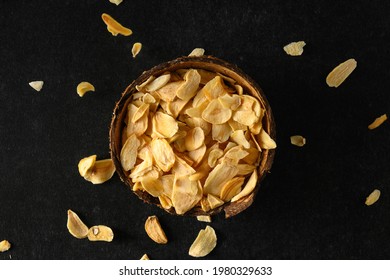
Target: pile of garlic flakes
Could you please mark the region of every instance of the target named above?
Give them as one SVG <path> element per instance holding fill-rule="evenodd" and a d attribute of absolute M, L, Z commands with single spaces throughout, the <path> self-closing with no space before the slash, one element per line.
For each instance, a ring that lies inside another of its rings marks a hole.
<path fill-rule="evenodd" d="M 183 214 L 198 205 L 207 212 L 228 202 L 237 201 L 251 193 L 255 188 L 258 177 L 257 167 L 263 150 L 276 148 L 276 143 L 261 126 L 265 110 L 258 99 L 245 93 L 242 87 L 229 77 L 201 69 L 180 69 L 174 72 L 165 73 L 158 77 L 152 76 L 140 85 L 136 86 L 137 92 L 132 95 L 132 99 L 127 107 L 126 124 L 122 133 L 122 144 L 120 159 L 122 167 L 127 173 L 133 184 L 133 191 L 141 190 L 159 199 L 161 206 L 167 209 L 174 207 L 177 214 Z"/>

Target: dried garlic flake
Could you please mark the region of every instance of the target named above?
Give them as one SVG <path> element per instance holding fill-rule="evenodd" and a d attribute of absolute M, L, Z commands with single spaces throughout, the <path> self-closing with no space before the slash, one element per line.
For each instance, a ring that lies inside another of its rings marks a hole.
<path fill-rule="evenodd" d="M 130 36 L 132 34 L 132 30 L 123 26 L 109 15 L 105 13 L 103 13 L 101 17 L 102 17 L 102 19 L 107 26 L 107 30 L 114 36 L 116 36 L 119 34 L 126 36 Z"/>
<path fill-rule="evenodd" d="M 118 5 L 121 3 L 122 3 L 123 0 L 108 0 L 112 3 Z"/>
<path fill-rule="evenodd" d="M 0 242 L 0 252 L 4 252 L 9 250 L 11 246 L 10 242 L 6 240 L 4 240 Z"/>
<path fill-rule="evenodd" d="M 262 149 L 275 149 L 277 146 L 276 142 L 274 141 L 264 129 L 262 129 L 260 133 L 259 140 L 259 144 Z"/>
<path fill-rule="evenodd" d="M 67 227 L 70 234 L 79 239 L 82 239 L 88 236 L 88 227 L 84 224 L 76 213 L 69 209 L 67 212 L 68 217 L 67 222 Z"/>
<path fill-rule="evenodd" d="M 326 83 L 327 83 L 329 87 L 336 87 L 336 88 L 342 84 L 345 80 L 354 70 L 357 66 L 357 64 L 356 60 L 351 58 L 335 67 L 329 74 L 326 79 Z"/>
<path fill-rule="evenodd" d="M 284 50 L 288 55 L 293 56 L 298 56 L 302 55 L 303 51 L 304 51 L 303 48 L 306 44 L 304 41 L 299 41 L 297 42 L 293 42 L 283 47 Z"/>
<path fill-rule="evenodd" d="M 145 254 L 139 259 L 142 260 L 150 260 L 149 256 L 146 254 Z"/>
<path fill-rule="evenodd" d="M 373 204 L 377 201 L 378 201 L 379 198 L 381 193 L 380 190 L 376 189 L 366 198 L 365 204 L 368 206 L 372 205 Z"/>
<path fill-rule="evenodd" d="M 115 172 L 115 167 L 111 158 L 96 161 L 96 154 L 88 157 L 84 158 L 79 161 L 78 168 L 80 174 L 85 180 L 89 181 L 94 184 L 101 184 L 107 181 L 112 177 Z"/>
<path fill-rule="evenodd" d="M 252 193 L 256 186 L 258 179 L 258 175 L 256 170 L 253 170 L 251 177 L 250 177 L 245 186 L 241 191 L 241 192 L 234 196 L 231 200 L 231 202 L 233 202 L 237 201 L 246 196 Z"/>
<path fill-rule="evenodd" d="M 96 155 L 91 155 L 91 156 L 81 159 L 78 164 L 78 169 L 81 176 L 85 178 L 86 177 L 90 177 L 92 173 L 92 170 L 96 162 Z"/>
<path fill-rule="evenodd" d="M 197 220 L 202 222 L 206 222 L 210 223 L 211 221 L 211 216 L 205 215 L 199 215 L 198 217 L 197 215 Z"/>
<path fill-rule="evenodd" d="M 387 120 L 387 115 L 385 114 L 375 119 L 374 122 L 369 125 L 368 128 L 369 129 L 371 130 L 376 128 L 380 126 L 383 122 Z"/>
<path fill-rule="evenodd" d="M 91 83 L 87 82 L 82 82 L 78 84 L 77 89 L 76 89 L 79 96 L 82 97 L 83 97 L 86 92 L 91 91 L 95 91 L 95 89 L 93 85 Z"/>
<path fill-rule="evenodd" d="M 87 236 L 90 241 L 103 241 L 110 242 L 113 240 L 114 236 L 114 234 L 111 228 L 103 225 L 98 225 L 90 228 Z"/>
<path fill-rule="evenodd" d="M 169 241 L 168 240 L 164 231 L 162 228 L 160 223 L 158 217 L 154 215 L 155 216 L 149 216 L 146 221 L 145 224 L 145 230 L 148 236 L 154 241 L 159 244 L 165 244 Z"/>
<path fill-rule="evenodd" d="M 191 246 L 189 250 L 189 255 L 195 257 L 203 257 L 207 255 L 216 247 L 217 241 L 217 237 L 213 228 L 209 226 L 206 226 L 206 228 L 201 230 L 200 231 L 197 237 Z"/>
<path fill-rule="evenodd" d="M 110 158 L 108 159 L 100 160 L 96 161 L 94 166 L 92 170 L 91 176 L 88 178 L 83 177 L 85 179 L 93 184 L 101 184 L 107 181 L 112 178 L 112 177 L 115 172 L 115 167 L 113 162 Z"/>
<path fill-rule="evenodd" d="M 28 84 L 34 89 L 39 92 L 39 90 L 40 92 L 42 88 L 44 83 L 43 81 L 33 81 Z"/>
<path fill-rule="evenodd" d="M 187 56 L 192 57 L 196 57 L 203 56 L 205 52 L 206 51 L 202 48 L 196 48 Z"/>
<path fill-rule="evenodd" d="M 142 48 L 142 43 L 138 42 L 137 42 L 133 44 L 132 51 L 133 58 L 134 58 L 138 55 Z"/>
<path fill-rule="evenodd" d="M 290 137 L 291 144 L 297 146 L 301 147 L 305 145 L 306 144 L 306 140 L 303 136 L 297 135 L 295 135 Z"/>

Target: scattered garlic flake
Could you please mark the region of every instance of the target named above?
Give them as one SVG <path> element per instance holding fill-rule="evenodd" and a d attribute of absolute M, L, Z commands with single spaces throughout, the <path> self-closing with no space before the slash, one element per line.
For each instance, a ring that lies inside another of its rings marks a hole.
<path fill-rule="evenodd" d="M 380 126 L 383 122 L 387 120 L 387 115 L 385 114 L 375 119 L 374 122 L 369 125 L 368 128 L 369 129 L 371 130 L 376 128 Z"/>
<path fill-rule="evenodd" d="M 146 254 L 145 254 L 139 259 L 142 260 L 150 260 L 149 256 Z"/>
<path fill-rule="evenodd" d="M 43 81 L 33 81 L 28 84 L 34 89 L 39 92 L 39 90 L 40 92 L 42 88 L 44 83 Z"/>
<path fill-rule="evenodd" d="M 202 222 L 206 222 L 210 223 L 211 221 L 211 217 L 207 215 L 199 215 L 198 217 L 197 215 L 197 220 Z"/>
<path fill-rule="evenodd" d="M 302 54 L 304 50 L 303 47 L 307 44 L 303 41 L 300 41 L 296 42 L 292 42 L 289 44 L 283 47 L 284 50 L 288 55 L 293 56 L 298 56 L 302 55 Z"/>
<path fill-rule="evenodd" d="M 102 225 L 98 225 L 90 228 L 89 228 L 88 232 L 87 237 L 89 241 L 99 241 L 112 242 L 113 238 L 114 238 L 114 234 L 111 228 L 107 226 Z"/>
<path fill-rule="evenodd" d="M 366 198 L 365 204 L 368 206 L 372 205 L 373 204 L 377 201 L 378 201 L 379 198 L 381 193 L 380 190 L 376 189 Z"/>
<path fill-rule="evenodd" d="M 95 91 L 95 88 L 91 83 L 87 82 L 80 82 L 77 87 L 76 89 L 77 93 L 80 97 L 83 97 L 86 92 L 91 91 Z"/>
<path fill-rule="evenodd" d="M 133 33 L 131 29 L 125 27 L 118 22 L 109 15 L 105 13 L 103 13 L 101 17 L 102 17 L 103 22 L 106 24 L 107 28 L 107 30 L 114 36 L 118 36 L 116 35 L 120 34 L 124 36 L 129 36 Z"/>
<path fill-rule="evenodd" d="M 196 48 L 187 56 L 192 57 L 196 57 L 203 56 L 205 52 L 206 51 L 202 48 Z"/>
<path fill-rule="evenodd" d="M 215 231 L 212 227 L 208 226 L 206 226 L 206 228 L 201 230 L 195 240 L 191 246 L 189 250 L 189 255 L 193 257 L 203 257 L 207 255 L 216 247 L 217 243 L 217 237 Z"/>
<path fill-rule="evenodd" d="M 133 44 L 132 51 L 133 58 L 134 58 L 138 55 L 142 48 L 142 44 L 138 42 L 137 42 Z"/>
<path fill-rule="evenodd" d="M 11 245 L 9 241 L 5 240 L 4 240 L 0 242 L 0 252 L 4 252 L 9 250 L 11 247 Z"/>
<path fill-rule="evenodd" d="M 306 140 L 303 136 L 299 135 L 295 135 L 290 137 L 291 144 L 297 146 L 301 147 L 305 145 L 306 144 Z"/>
<path fill-rule="evenodd" d="M 112 3 L 118 5 L 124 1 L 122 0 L 108 0 Z"/>
<path fill-rule="evenodd" d="M 336 87 L 336 88 L 342 84 L 351 73 L 355 70 L 357 66 L 357 62 L 355 59 L 351 58 L 342 63 L 337 66 L 330 72 L 326 78 L 326 83 L 327 83 L 329 87 Z"/>

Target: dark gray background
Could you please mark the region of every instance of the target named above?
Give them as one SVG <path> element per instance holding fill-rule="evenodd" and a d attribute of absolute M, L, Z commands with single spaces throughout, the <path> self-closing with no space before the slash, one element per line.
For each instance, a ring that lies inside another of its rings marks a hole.
<path fill-rule="evenodd" d="M 218 236 L 218 245 L 207 259 L 390 259 L 390 175 L 389 152 L 390 127 L 388 121 L 376 130 L 369 131 L 366 126 L 383 113 L 390 114 L 390 22 L 388 1 L 125 1 L 117 7 L 107 0 L 29 1 L 2 1 L 0 6 L 0 240 L 7 239 L 14 245 L 10 251 L 0 254 L 0 259 L 138 259 L 146 252 L 153 259 L 188 259 L 188 249 L 200 229 L 207 225 L 191 217 L 174 217 L 153 206 L 144 204 L 123 185 L 117 175 L 103 185 L 93 185 L 78 175 L 77 162 L 83 157 L 96 153 L 100 159 L 109 157 L 108 131 L 113 109 L 122 91 L 145 70 L 155 65 L 189 53 L 196 47 L 205 48 L 207 53 L 236 64 L 261 85 L 272 107 L 277 125 L 277 151 L 271 174 L 266 177 L 252 206 L 234 218 L 226 220 L 220 215 L 214 218 L 212 224 Z M 66 229 L 67 209 L 76 211 L 87 225 L 105 224 L 113 228 L 116 237 L 111 244 L 74 239 Z M 329 88 L 325 82 L 326 76 L 334 67 L 349 58 L 356 58 L 358 67 L 340 88 Z M 149 215 L 158 215 L 169 239 L 168 245 L 157 245 L 144 233 L 144 222 Z M 135 32 L 130 37 L 112 36 L 100 18 L 104 11 Z M 288 43 L 304 39 L 307 44 L 301 57 L 290 57 L 281 48 Z M 95 85 L 97 91 L 80 98 L 76 92 L 77 83 L 85 80 Z M 380 200 L 371 207 L 364 206 L 365 198 L 375 187 L 383 191 Z M 288 138 L 296 133 L 307 137 L 307 146 L 300 148 L 291 145 Z M 131 57 L 132 44 L 139 41 L 143 43 L 143 48 L 136 60 Z M 35 92 L 27 83 L 42 79 L 45 83 L 41 92 Z"/>

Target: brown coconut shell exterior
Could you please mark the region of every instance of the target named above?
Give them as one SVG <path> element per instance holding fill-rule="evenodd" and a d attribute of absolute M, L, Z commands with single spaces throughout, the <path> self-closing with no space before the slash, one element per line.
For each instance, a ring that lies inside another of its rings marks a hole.
<path fill-rule="evenodd" d="M 110 129 L 109 140 L 110 138 L 110 153 L 117 172 L 121 180 L 131 189 L 133 184 L 127 174 L 122 168 L 120 161 L 121 141 L 121 135 L 124 125 L 124 118 L 127 113 L 127 106 L 131 100 L 131 95 L 137 91 L 135 86 L 141 84 L 153 75 L 157 77 L 165 72 L 172 72 L 181 69 L 186 69 L 191 68 L 209 70 L 207 71 L 217 72 L 233 79 L 244 88 L 244 94 L 249 94 L 258 98 L 265 109 L 265 114 L 263 118 L 263 127 L 275 141 L 276 135 L 275 124 L 271 108 L 260 86 L 237 66 L 220 59 L 212 56 L 191 57 L 185 56 L 158 65 L 149 70 L 144 72 L 126 88 L 114 109 Z M 208 212 L 204 212 L 200 207 L 195 207 L 183 215 L 199 216 L 197 215 L 214 215 L 224 210 L 226 218 L 236 215 L 246 209 L 252 204 L 257 193 L 261 182 L 270 170 L 274 159 L 275 149 L 271 150 L 263 150 L 260 154 L 261 159 L 258 166 L 259 178 L 256 186 L 253 192 L 247 196 L 235 202 L 229 202 Z M 139 190 L 134 192 L 139 198 L 148 203 L 154 204 L 172 214 L 176 214 L 174 208 L 164 209 L 159 202 L 159 200 L 145 192 Z"/>

